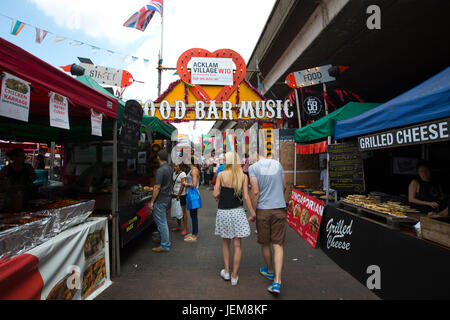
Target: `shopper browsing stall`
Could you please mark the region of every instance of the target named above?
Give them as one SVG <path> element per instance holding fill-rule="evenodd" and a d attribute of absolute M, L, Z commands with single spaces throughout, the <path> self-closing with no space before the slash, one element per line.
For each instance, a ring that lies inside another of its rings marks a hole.
<path fill-rule="evenodd" d="M 186 182 L 186 173 L 181 169 L 181 165 L 177 164 L 174 164 L 173 183 L 173 196 L 177 202 L 179 201 L 182 211 L 182 215 L 181 219 L 177 219 L 178 226 L 171 231 L 181 231 L 181 221 L 183 221 L 183 226 L 184 226 L 183 230 L 182 235 L 187 235 L 187 225 L 186 202 L 186 190 L 185 186 Z M 173 205 L 171 210 L 174 210 Z"/>
<path fill-rule="evenodd" d="M 172 181 L 173 171 L 168 162 L 168 153 L 164 150 L 160 150 L 157 154 L 157 158 L 160 164 L 160 166 L 156 172 L 155 182 L 152 199 L 150 203 L 150 210 L 153 210 L 153 217 L 160 234 L 160 246 L 151 250 L 154 252 L 158 252 L 158 253 L 170 251 L 171 242 L 170 241 L 166 214 L 172 197 Z"/>

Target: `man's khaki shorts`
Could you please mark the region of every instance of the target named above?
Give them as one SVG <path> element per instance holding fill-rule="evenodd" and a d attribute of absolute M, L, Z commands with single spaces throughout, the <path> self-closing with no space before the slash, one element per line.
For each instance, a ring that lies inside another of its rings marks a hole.
<path fill-rule="evenodd" d="M 286 211 L 285 207 L 280 209 L 273 209 L 269 210 L 257 209 L 256 212 L 256 216 L 257 240 L 259 244 L 267 245 L 271 243 L 280 245 L 284 245 L 285 241 L 287 220 Z"/>

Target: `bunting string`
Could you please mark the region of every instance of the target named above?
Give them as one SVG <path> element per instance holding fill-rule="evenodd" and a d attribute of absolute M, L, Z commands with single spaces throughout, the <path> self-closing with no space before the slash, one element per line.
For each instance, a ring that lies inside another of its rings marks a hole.
<path fill-rule="evenodd" d="M 114 54 L 119 55 L 123 63 L 126 59 L 130 59 L 133 63 L 139 60 L 142 60 L 146 69 L 149 65 L 150 60 L 147 58 L 137 57 L 133 55 L 127 54 L 104 48 L 81 41 L 56 34 L 52 32 L 24 22 L 0 13 L 0 16 L 4 17 L 12 21 L 10 33 L 12 35 L 18 36 L 25 26 L 28 26 L 34 29 L 36 33 L 35 42 L 41 45 L 50 33 L 54 38 L 53 43 L 59 43 L 64 41 L 68 41 L 71 46 L 80 46 L 85 45 L 90 47 L 93 54 L 97 54 L 98 52 L 103 51 L 109 56 Z"/>

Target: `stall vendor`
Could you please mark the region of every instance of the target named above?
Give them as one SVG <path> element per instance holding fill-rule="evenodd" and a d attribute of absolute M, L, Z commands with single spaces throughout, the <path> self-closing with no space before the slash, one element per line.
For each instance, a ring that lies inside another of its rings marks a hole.
<path fill-rule="evenodd" d="M 10 150 L 6 155 L 13 161 L 0 171 L 0 182 L 4 190 L 8 197 L 9 203 L 14 211 L 21 210 L 28 200 L 32 197 L 35 190 L 33 183 L 36 179 L 36 176 L 33 167 L 29 164 L 25 162 L 25 151 L 21 148 Z"/>
<path fill-rule="evenodd" d="M 328 178 L 327 165 L 327 161 L 325 158 L 322 162 L 322 169 L 320 173 L 320 177 L 322 190 L 326 190 L 328 186 Z"/>
<path fill-rule="evenodd" d="M 448 216 L 448 202 L 445 201 L 441 186 L 432 180 L 430 166 L 425 162 L 420 162 L 417 166 L 418 178 L 412 180 L 409 186 L 408 201 L 419 211 L 426 213 L 431 217 Z"/>

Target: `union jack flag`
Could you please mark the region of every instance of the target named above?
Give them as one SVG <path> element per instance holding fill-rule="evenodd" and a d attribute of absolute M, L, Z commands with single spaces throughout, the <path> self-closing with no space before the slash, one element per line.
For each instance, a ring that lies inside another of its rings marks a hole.
<path fill-rule="evenodd" d="M 163 4 L 163 0 L 153 0 L 143 7 L 137 12 L 132 15 L 124 24 L 125 28 L 126 27 L 134 28 L 141 31 L 145 30 L 153 16 L 155 12 L 159 12 L 162 16 Z"/>

